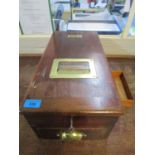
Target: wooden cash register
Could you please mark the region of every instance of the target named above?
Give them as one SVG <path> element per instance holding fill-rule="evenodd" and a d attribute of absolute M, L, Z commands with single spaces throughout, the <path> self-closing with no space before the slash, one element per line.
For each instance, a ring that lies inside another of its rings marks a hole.
<path fill-rule="evenodd" d="M 130 104 L 131 100 L 131 95 L 123 76 L 121 72 L 115 72 L 111 73 L 104 52 L 97 34 L 94 32 L 55 32 L 52 36 L 44 53 L 41 58 L 36 70 L 34 77 L 30 84 L 24 99 L 22 103 L 20 103 L 20 110 L 39 138 L 45 138 L 67 140 L 103 139 L 107 138 L 114 125 L 123 111 L 122 102 Z"/>

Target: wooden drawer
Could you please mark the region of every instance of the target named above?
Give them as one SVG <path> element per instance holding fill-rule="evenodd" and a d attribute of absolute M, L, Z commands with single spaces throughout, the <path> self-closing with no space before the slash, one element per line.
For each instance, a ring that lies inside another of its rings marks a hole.
<path fill-rule="evenodd" d="M 74 130 L 84 133 L 85 135 L 86 133 L 86 137 L 83 137 L 82 140 L 91 139 L 103 139 L 107 138 L 109 134 L 112 129 L 113 126 L 110 125 L 110 127 L 109 125 L 107 129 L 107 126 L 102 128 L 80 128 Z M 44 128 L 39 128 L 35 129 L 35 130 L 37 134 L 40 138 L 51 139 L 60 139 L 58 135 L 61 132 L 69 130 L 67 129 L 60 129 Z"/>
<path fill-rule="evenodd" d="M 75 116 L 77 117 L 73 117 L 73 126 L 76 128 L 92 128 L 90 127 L 98 128 L 102 128 L 102 127 L 110 125 L 115 123 L 118 118 L 119 117 L 109 116 L 88 116 L 90 117 L 86 116 Z"/>
<path fill-rule="evenodd" d="M 26 114 L 25 116 L 30 125 L 37 128 L 37 127 L 42 128 L 68 128 L 70 127 L 71 117 L 69 116 L 56 116 L 46 113 L 39 113 L 35 114 L 31 113 L 33 114 Z M 118 117 L 110 116 L 75 116 L 71 118 L 73 118 L 73 127 L 76 128 L 93 128 L 91 127 L 97 128 L 101 128 L 108 125 L 113 124 L 117 121 Z"/>
<path fill-rule="evenodd" d="M 112 76 L 114 80 L 118 94 L 119 94 L 121 101 L 123 105 L 123 106 L 127 107 L 127 108 L 132 106 L 133 104 L 133 98 L 129 88 L 127 82 L 123 73 L 124 72 L 118 71 L 113 71 L 112 74 Z"/>
<path fill-rule="evenodd" d="M 80 132 L 85 133 L 87 136 L 82 139 L 100 139 L 108 137 L 108 136 L 110 133 L 118 118 L 119 117 L 114 117 L 106 116 L 108 117 L 90 116 L 76 116 L 72 118 L 73 122 L 73 129 Z M 54 123 L 48 124 L 47 122 L 46 126 L 42 124 L 43 125 L 36 124 L 39 126 L 34 125 L 32 126 L 34 130 L 40 138 L 44 138 L 59 139 L 59 138 L 57 135 L 58 133 L 69 130 L 70 126 L 71 119 L 65 121 L 69 125 L 65 127 L 61 127 L 64 126 L 66 125 L 62 123 L 63 124 Z M 37 121 L 37 123 L 40 121 L 35 120 L 35 124 Z M 57 124 L 57 126 L 59 125 L 60 127 L 56 127 Z"/>
<path fill-rule="evenodd" d="M 27 113 L 23 115 L 25 116 L 25 117 L 29 123 L 32 127 L 47 128 L 53 127 L 54 128 L 69 128 L 70 126 L 70 117 L 68 116 L 58 115 L 54 115 L 50 113 Z"/>

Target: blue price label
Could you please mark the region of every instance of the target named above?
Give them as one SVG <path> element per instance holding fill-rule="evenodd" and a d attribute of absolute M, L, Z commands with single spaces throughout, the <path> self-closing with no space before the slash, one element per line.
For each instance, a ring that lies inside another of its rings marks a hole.
<path fill-rule="evenodd" d="M 23 107 L 26 108 L 40 108 L 41 106 L 42 101 L 38 99 L 26 99 L 24 102 L 24 103 Z"/>

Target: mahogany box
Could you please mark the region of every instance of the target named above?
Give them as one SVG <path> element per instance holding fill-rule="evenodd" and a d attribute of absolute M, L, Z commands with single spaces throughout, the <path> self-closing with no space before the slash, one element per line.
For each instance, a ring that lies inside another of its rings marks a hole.
<path fill-rule="evenodd" d="M 97 34 L 94 32 L 54 32 L 44 53 L 41 58 L 36 70 L 33 78 L 30 84 L 24 99 L 20 104 L 20 110 L 38 137 L 45 138 L 67 140 L 103 139 L 107 138 L 118 119 L 123 113 L 122 103 L 130 104 L 131 100 L 131 94 L 128 89 L 127 84 L 122 73 L 118 71 L 111 73 L 101 44 Z"/>

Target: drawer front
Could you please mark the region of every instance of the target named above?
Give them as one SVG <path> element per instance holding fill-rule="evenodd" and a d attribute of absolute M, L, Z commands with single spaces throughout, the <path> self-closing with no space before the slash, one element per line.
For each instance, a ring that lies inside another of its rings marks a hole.
<path fill-rule="evenodd" d="M 107 138 L 109 134 L 112 129 L 113 126 L 111 125 L 112 126 L 108 126 L 101 128 L 82 128 L 74 129 L 77 131 L 85 134 L 86 136 L 87 137 L 83 137 L 82 140 L 93 139 L 91 140 L 95 139 L 93 140 L 98 139 L 103 139 Z M 34 130 L 38 133 L 37 134 L 40 138 L 51 139 L 60 139 L 58 135 L 60 132 L 64 132 L 69 130 L 67 129 L 59 129 L 43 128 L 38 128 Z"/>
<path fill-rule="evenodd" d="M 32 114 L 26 114 L 25 116 L 31 126 L 40 138 L 59 139 L 58 134 L 61 132 L 65 132 L 69 131 L 71 121 L 71 117 L 69 116 L 58 116 L 46 113 L 39 113 L 35 114 L 31 113 Z M 100 139 L 107 138 L 111 131 L 114 125 L 118 118 L 119 117 L 109 116 L 74 116 L 73 118 L 72 116 L 72 121 L 73 129 L 76 131 L 81 132 L 87 135 L 88 136 L 81 138 L 84 139 Z"/>
<path fill-rule="evenodd" d="M 45 113 L 28 113 L 24 114 L 25 117 L 29 123 L 32 127 L 45 128 L 51 128 L 49 127 L 56 128 L 69 128 L 70 126 L 70 117 L 68 116 L 63 116 L 59 115 L 59 116 L 51 114 Z"/>
<path fill-rule="evenodd" d="M 41 128 L 70 128 L 71 116 L 52 115 L 52 114 L 45 113 L 41 113 L 29 114 L 28 113 L 24 115 L 27 120 L 31 126 Z M 115 123 L 117 121 L 118 117 L 110 116 L 74 116 L 73 119 L 73 127 L 78 128 L 101 128 L 105 126 L 111 125 Z"/>
<path fill-rule="evenodd" d="M 107 116 L 89 116 L 91 117 L 85 116 L 75 116 L 77 117 L 73 117 L 73 126 L 76 128 L 103 128 L 101 127 L 112 125 L 117 121 L 118 117 L 111 116 L 105 117 Z"/>

